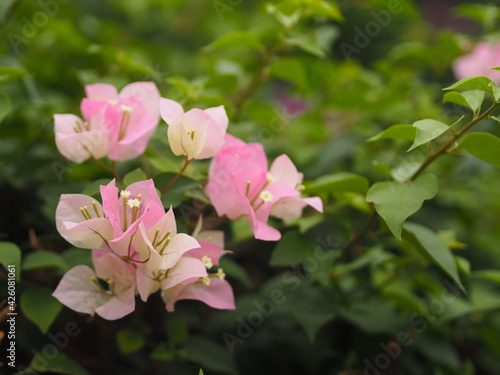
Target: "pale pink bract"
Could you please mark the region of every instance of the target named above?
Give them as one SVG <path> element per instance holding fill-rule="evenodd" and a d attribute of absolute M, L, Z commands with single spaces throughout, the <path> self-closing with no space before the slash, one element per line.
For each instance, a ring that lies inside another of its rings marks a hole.
<path fill-rule="evenodd" d="M 114 254 L 102 252 L 93 252 L 93 260 L 95 271 L 84 265 L 77 266 L 69 270 L 63 277 L 53 294 L 61 303 L 78 312 L 92 315 L 97 314 L 107 320 L 115 320 L 123 317 L 135 310 L 135 269 Z M 108 285 L 107 290 L 99 283 L 98 279 L 104 280 Z"/>
<path fill-rule="evenodd" d="M 470 53 L 456 59 L 453 64 L 453 69 L 455 76 L 459 79 L 476 76 L 486 76 L 498 84 L 500 84 L 500 72 L 489 68 L 500 66 L 500 42 L 494 45 L 486 42 L 480 42 L 474 47 Z"/>
<path fill-rule="evenodd" d="M 287 220 L 301 216 L 302 208 L 309 205 L 322 213 L 322 203 L 319 197 L 301 198 L 300 193 L 302 186 L 303 175 L 299 173 L 287 155 L 279 156 L 268 171 L 267 159 L 261 143 L 248 144 L 230 135 L 226 135 L 224 145 L 212 161 L 206 191 L 219 216 L 225 215 L 232 220 L 245 215 L 251 222 L 255 238 L 263 240 L 273 241 L 281 239 L 280 232 L 267 224 L 270 215 Z"/>
<path fill-rule="evenodd" d="M 137 82 L 125 86 L 119 94 L 113 85 L 99 83 L 86 86 L 85 89 L 88 97 L 83 99 L 81 106 L 83 121 L 75 116 L 67 114 L 54 116 L 55 121 L 56 143 L 61 154 L 71 160 L 79 163 L 91 158 L 97 159 L 106 156 L 115 161 L 128 160 L 143 154 L 159 120 L 159 105 L 160 93 L 153 82 Z"/>
<path fill-rule="evenodd" d="M 223 144 L 228 124 L 228 118 L 225 110 L 223 106 L 209 108 L 205 110 L 197 109 L 192 109 L 185 113 L 181 105 L 173 100 L 162 98 L 160 100 L 160 111 L 162 119 L 169 125 L 168 132 L 168 137 L 170 146 L 174 155 L 186 155 L 188 160 L 197 159 L 204 159 L 212 157 L 219 151 Z"/>

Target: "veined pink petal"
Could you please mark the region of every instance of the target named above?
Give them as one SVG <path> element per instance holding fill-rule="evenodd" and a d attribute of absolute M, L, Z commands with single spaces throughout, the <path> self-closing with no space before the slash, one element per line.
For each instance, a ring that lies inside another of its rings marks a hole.
<path fill-rule="evenodd" d="M 100 316 L 105 319 L 110 320 L 116 320 L 121 318 L 129 314 L 134 311 L 135 307 L 134 287 L 130 287 L 122 292 L 118 295 L 113 296 L 108 302 L 96 308 L 95 312 Z"/>
<path fill-rule="evenodd" d="M 60 301 L 61 303 L 75 311 L 93 315 L 97 307 L 105 303 L 111 299 L 111 296 L 101 292 L 98 286 L 93 283 L 91 278 L 96 276 L 94 272 L 91 268 L 81 265 L 71 269 L 64 275 L 56 289 L 52 295 Z"/>
<path fill-rule="evenodd" d="M 279 182 L 285 183 L 289 185 L 293 188 L 297 188 L 297 185 L 301 183 L 303 178 L 303 174 L 298 172 L 294 164 L 287 155 L 283 154 L 276 158 L 273 163 L 270 169 L 271 175 Z"/>
<path fill-rule="evenodd" d="M 149 202 L 142 214 L 139 210 L 139 217 L 133 222 L 131 222 L 130 212 L 127 216 L 129 217 L 127 230 L 120 235 L 109 242 L 109 245 L 113 251 L 120 255 L 130 255 L 133 246 L 136 251 L 144 253 L 141 247 L 144 241 L 143 237 L 138 229 L 140 225 L 148 228 L 153 223 L 161 218 L 164 212 L 163 206 L 161 206 L 154 202 Z M 148 254 L 149 246 L 146 250 Z M 135 248 L 136 244 L 140 247 Z"/>
<path fill-rule="evenodd" d="M 199 259 L 191 257 L 184 256 L 179 259 L 175 266 L 170 269 L 168 273 L 166 278 L 161 281 L 161 289 L 168 289 L 187 280 L 194 279 L 207 276 L 207 272 L 203 262 Z"/>
<path fill-rule="evenodd" d="M 162 261 L 159 267 L 161 269 L 169 269 L 174 266 L 184 253 L 192 249 L 199 248 L 200 244 L 192 237 L 186 234 L 181 233 L 174 236 L 161 255 Z"/>
<path fill-rule="evenodd" d="M 56 210 L 56 225 L 58 230 L 62 237 L 75 246 L 85 248 L 100 248 L 105 241 L 109 241 L 113 236 L 111 224 L 103 215 L 103 210 L 101 204 L 88 196 L 80 194 L 62 194 Z M 87 207 L 92 219 L 87 220 L 80 211 L 80 207 Z M 97 213 L 94 210 L 94 205 L 94 201 Z"/>
<path fill-rule="evenodd" d="M 205 110 L 204 110 L 215 122 L 219 131 L 221 134 L 225 134 L 227 130 L 228 124 L 228 117 L 226 112 L 224 106 L 221 105 L 221 106 L 209 108 Z"/>
<path fill-rule="evenodd" d="M 82 101 L 80 108 L 83 117 L 86 121 L 90 121 L 96 113 L 100 112 L 101 110 L 104 114 L 104 112 L 109 105 L 110 104 L 106 101 L 100 100 L 94 100 L 86 98 L 85 97 Z"/>
<path fill-rule="evenodd" d="M 197 146 L 197 153 L 191 152 L 195 159 L 203 159 L 213 157 L 220 149 L 224 141 L 224 132 L 221 132 L 215 120 L 204 111 L 199 109 L 192 109 L 184 114 L 184 121 L 194 125 L 195 137 L 194 141 Z M 196 137 L 197 133 L 201 134 L 198 140 Z"/>
<path fill-rule="evenodd" d="M 86 85 L 85 90 L 86 94 L 89 99 L 107 101 L 116 99 L 118 95 L 117 89 L 113 85 L 100 83 L 95 83 L 97 84 Z"/>
<path fill-rule="evenodd" d="M 235 219 L 243 215 L 248 214 L 246 210 L 246 206 L 240 203 L 248 199 L 245 194 L 240 192 L 233 178 L 223 164 L 217 164 L 211 171 L 209 175 L 208 181 L 205 187 L 205 191 L 216 210 L 219 216 L 227 215 L 231 219 Z"/>
<path fill-rule="evenodd" d="M 207 241 L 198 241 L 200 246 L 191 250 L 186 253 L 186 256 L 201 259 L 205 256 L 209 257 L 214 265 L 219 265 L 219 260 L 222 255 L 226 253 L 221 246 L 213 242 Z"/>
<path fill-rule="evenodd" d="M 319 212 L 323 213 L 323 203 L 320 197 L 310 197 L 308 198 L 304 198 L 303 201 L 313 208 Z"/>
<path fill-rule="evenodd" d="M 273 205 L 270 213 L 272 216 L 280 218 L 284 220 L 292 220 L 297 218 L 301 216 L 303 208 L 308 205 L 309 205 L 318 211 L 323 213 L 322 209 L 323 205 L 321 199 L 318 197 L 303 198 L 297 197 L 286 197 L 279 200 Z"/>
<path fill-rule="evenodd" d="M 160 114 L 163 120 L 170 126 L 175 123 L 180 122 L 179 118 L 184 114 L 184 110 L 180 104 L 172 100 L 164 98 L 160 98 L 159 109 L 160 107 Z"/>
<path fill-rule="evenodd" d="M 149 113 L 154 119 L 158 120 L 160 116 L 159 106 L 160 98 L 160 94 L 156 86 L 153 82 L 134 82 L 124 87 L 121 91 L 119 95 L 120 97 L 135 96 L 146 108 Z"/>
<path fill-rule="evenodd" d="M 96 272 L 97 277 L 105 280 L 108 279 L 113 282 L 115 294 L 119 295 L 124 291 L 131 287 L 134 287 L 136 278 L 135 269 L 116 255 L 112 253 L 108 253 L 102 256 L 93 258 L 93 262 Z"/>
<path fill-rule="evenodd" d="M 174 311 L 175 302 L 187 299 L 194 300 L 198 300 L 216 309 L 235 309 L 234 296 L 231 286 L 226 280 L 222 281 L 216 278 L 212 278 L 209 286 L 202 283 L 191 284 L 184 286 L 181 290 L 176 293 L 174 298 L 168 295 L 168 291 L 163 291 L 162 296 L 166 302 L 166 307 L 168 311 Z"/>
<path fill-rule="evenodd" d="M 175 155 L 182 155 L 186 153 L 185 148 L 184 150 L 182 139 L 185 132 L 183 123 L 182 122 L 175 122 L 170 125 L 169 126 L 167 131 L 168 135 L 169 144 L 172 151 Z"/>
<path fill-rule="evenodd" d="M 148 269 L 144 264 L 138 266 L 136 274 L 137 289 L 139 294 L 141 298 L 144 302 L 148 299 L 149 295 L 154 293 L 160 289 L 160 284 L 158 281 L 154 280 L 152 274 L 152 270 Z"/>
<path fill-rule="evenodd" d="M 77 163 L 80 163 L 92 157 L 93 158 L 98 159 L 103 157 L 108 153 L 109 147 L 107 134 L 99 130 L 86 131 L 86 132 L 69 135 L 56 133 L 56 144 L 60 153 L 68 159 Z"/>
<path fill-rule="evenodd" d="M 255 238 L 266 241 L 278 241 L 281 237 L 281 233 L 277 230 L 269 225 L 265 222 L 259 220 L 254 210 L 250 208 L 250 216 L 249 216 L 253 230 Z"/>
<path fill-rule="evenodd" d="M 121 222 L 119 204 L 119 189 L 115 185 L 115 180 L 113 180 L 107 185 L 100 185 L 100 192 L 102 199 L 103 205 L 103 209 L 106 216 L 110 221 L 113 228 L 115 238 L 121 236 L 123 233 L 123 228 Z"/>
<path fill-rule="evenodd" d="M 246 144 L 244 141 L 232 135 L 227 133 L 224 138 L 224 143 L 222 148 L 223 150 L 226 149 L 237 146 L 245 146 Z"/>
<path fill-rule="evenodd" d="M 196 234 L 196 236 L 193 232 L 193 236 L 199 241 L 204 241 L 213 243 L 222 248 L 224 247 L 224 232 L 222 231 L 211 230 L 209 231 L 202 231 Z"/>
<path fill-rule="evenodd" d="M 83 128 L 83 122 L 81 118 L 72 114 L 55 114 L 54 116 L 55 132 L 57 133 L 71 135 L 75 134 L 74 126 Z"/>
<path fill-rule="evenodd" d="M 126 134 L 124 138 L 113 143 L 110 148 L 109 157 L 112 160 L 118 160 L 120 161 L 132 159 L 143 154 L 146 148 L 150 138 L 159 122 L 147 113 L 136 121 L 137 126 L 130 129 Z M 132 119 L 131 122 L 135 120 Z"/>
<path fill-rule="evenodd" d="M 140 193 L 142 196 L 141 201 L 141 205 L 139 211 L 138 217 L 142 218 L 147 228 L 156 223 L 165 214 L 161 200 L 155 187 L 153 179 L 148 179 L 148 180 L 136 182 L 128 186 L 126 190 L 131 192 L 131 197 L 137 197 Z M 149 214 L 150 215 L 154 214 L 155 217 L 149 216 L 147 218 L 144 214 L 151 203 L 155 205 L 150 207 L 151 211 Z M 159 217 L 157 216 L 160 211 L 161 206 L 161 214 Z"/>
<path fill-rule="evenodd" d="M 113 235 L 113 230 L 108 219 L 104 218 L 100 218 L 96 219 L 92 219 L 79 223 L 63 221 L 58 229 L 60 234 L 64 238 L 70 243 L 76 247 L 89 249 L 108 248 L 111 239 Z"/>
<path fill-rule="evenodd" d="M 98 159 L 106 155 L 109 149 L 108 136 L 105 130 L 100 125 L 100 120 L 97 112 L 90 124 L 90 130 L 88 130 L 81 119 L 76 116 L 69 114 L 58 114 L 54 115 L 56 140 L 56 144 L 60 153 L 68 159 L 78 163 L 80 163 L 91 157 Z"/>

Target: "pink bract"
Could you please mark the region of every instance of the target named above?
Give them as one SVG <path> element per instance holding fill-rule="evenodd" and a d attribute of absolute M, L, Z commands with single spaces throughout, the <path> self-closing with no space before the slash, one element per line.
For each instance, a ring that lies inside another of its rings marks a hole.
<path fill-rule="evenodd" d="M 301 198 L 300 191 L 302 184 L 303 175 L 299 173 L 287 155 L 279 156 L 268 171 L 267 158 L 261 144 L 248 144 L 230 135 L 226 135 L 225 143 L 211 164 L 206 192 L 220 217 L 225 215 L 231 219 L 236 219 L 244 215 L 250 220 L 256 239 L 275 241 L 281 238 L 280 232 L 267 224 L 270 215 L 286 220 L 298 218 L 302 212 L 302 208 L 309 205 L 322 213 L 322 202 L 318 197 L 308 198 Z"/>
<path fill-rule="evenodd" d="M 459 79 L 475 76 L 485 76 L 496 82 L 498 85 L 500 82 L 500 72 L 489 68 L 500 66 L 500 42 L 494 45 L 486 42 L 479 42 L 470 53 L 456 59 L 453 64 L 453 69 L 455 76 Z"/>

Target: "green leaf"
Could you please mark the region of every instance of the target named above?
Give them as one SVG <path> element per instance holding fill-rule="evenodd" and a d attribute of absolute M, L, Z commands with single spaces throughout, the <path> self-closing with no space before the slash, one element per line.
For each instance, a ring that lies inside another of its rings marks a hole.
<path fill-rule="evenodd" d="M 128 186 L 136 182 L 143 181 L 147 179 L 147 175 L 143 172 L 141 168 L 138 168 L 126 174 L 124 178 L 123 179 L 125 186 Z"/>
<path fill-rule="evenodd" d="M 479 132 L 475 133 L 468 134 L 460 141 L 458 149 L 462 149 L 467 151 L 476 157 L 500 169 L 500 138 L 497 137 L 489 133 Z"/>
<path fill-rule="evenodd" d="M 427 259 L 436 265 L 452 278 L 455 283 L 466 293 L 465 289 L 460 279 L 456 262 L 451 252 L 433 231 L 421 225 L 413 223 L 406 223 L 404 227 L 405 230 L 403 236 L 409 242 Z"/>
<path fill-rule="evenodd" d="M 425 200 L 431 199 L 437 194 L 438 188 L 437 178 L 431 174 L 426 174 L 419 177 L 410 184 L 389 181 L 376 183 L 369 188 L 366 198 L 368 202 L 373 202 L 378 213 L 384 219 L 392 233 L 400 240 L 403 226 L 406 219 L 421 208 Z"/>
<path fill-rule="evenodd" d="M 266 3 L 266 12 L 272 15 L 287 29 L 290 29 L 300 20 L 302 12 L 298 4 L 292 1 L 282 1 L 281 3 L 274 5 L 276 4 Z"/>
<path fill-rule="evenodd" d="M 482 25 L 486 30 L 491 30 L 494 26 L 496 21 L 500 15 L 499 9 L 495 5 L 489 4 L 461 4 L 455 8 L 458 14 L 467 17 L 476 21 Z"/>
<path fill-rule="evenodd" d="M 399 125 L 394 125 L 388 128 L 383 131 L 372 137 L 367 139 L 368 142 L 372 142 L 377 141 L 383 139 L 400 139 L 412 141 L 415 139 L 416 132 L 416 128 L 412 125 L 402 124 L 397 124 Z"/>
<path fill-rule="evenodd" d="M 492 89 L 494 99 L 496 102 L 500 101 L 500 88 L 496 83 L 492 82 L 490 85 Z M 492 68 L 495 70 L 499 70 L 500 72 L 500 68 Z"/>
<path fill-rule="evenodd" d="M 500 284 L 500 270 L 494 269 L 489 269 L 491 270 L 486 270 L 476 271 L 472 273 L 472 276 L 478 278 L 486 280 L 491 281 L 497 284 Z"/>
<path fill-rule="evenodd" d="M 462 106 L 469 108 L 475 113 L 479 110 L 483 102 L 485 95 L 485 91 L 473 90 L 469 90 L 460 93 L 455 91 L 449 92 L 445 94 L 443 98 L 443 102 L 453 103 Z"/>
<path fill-rule="evenodd" d="M 298 290 L 287 293 L 284 308 L 288 308 L 288 310 L 295 319 L 303 328 L 310 342 L 314 342 L 317 334 L 321 327 L 335 317 L 334 305 L 328 293 L 316 287 L 312 287 L 308 284 L 304 284 Z"/>
<path fill-rule="evenodd" d="M 296 36 L 288 38 L 285 41 L 287 45 L 297 47 L 304 51 L 321 58 L 325 57 L 326 55 L 320 45 L 316 34 L 301 34 Z"/>
<path fill-rule="evenodd" d="M 175 360 L 175 352 L 172 348 L 168 348 L 166 344 L 162 342 L 157 345 L 153 351 L 151 355 L 151 359 L 168 362 L 173 360 L 174 358 Z"/>
<path fill-rule="evenodd" d="M 12 109 L 12 103 L 9 95 L 5 93 L 0 93 L 0 124 L 4 119 L 4 118 L 9 114 Z"/>
<path fill-rule="evenodd" d="M 24 374 L 31 374 L 30 369 L 37 373 L 51 373 L 71 375 L 91 375 L 86 370 L 71 358 L 66 355 L 62 350 L 58 350 L 55 357 L 50 356 L 45 356 L 43 353 L 37 352 L 33 358 L 27 372 L 21 372 Z"/>
<path fill-rule="evenodd" d="M 470 269 L 471 265 L 469 261 L 465 258 L 460 256 L 455 256 L 455 261 L 459 272 L 465 275 L 470 275 L 471 270 Z"/>
<path fill-rule="evenodd" d="M 478 90 L 487 92 L 491 94 L 493 93 L 491 85 L 492 81 L 488 78 L 483 76 L 476 77 L 471 77 L 465 78 L 450 86 L 443 89 L 444 90 Z"/>
<path fill-rule="evenodd" d="M 103 178 L 92 182 L 84 188 L 81 194 L 86 195 L 92 196 L 96 196 L 100 194 L 100 186 L 103 185 L 107 185 L 112 181 L 108 178 Z"/>
<path fill-rule="evenodd" d="M 135 330 L 131 329 L 123 329 L 118 332 L 116 336 L 119 348 L 122 353 L 130 353 L 138 350 L 142 348 L 145 343 L 145 339 L 143 335 Z"/>
<path fill-rule="evenodd" d="M 192 335 L 186 343 L 185 346 L 185 350 L 192 355 L 198 364 L 203 366 L 203 368 L 209 369 L 219 373 L 236 374 L 237 372 L 234 360 L 227 349 L 220 346 L 215 342 L 203 336 L 197 335 Z"/>
<path fill-rule="evenodd" d="M 227 257 L 222 257 L 219 262 L 219 264 L 223 269 L 227 276 L 231 277 L 239 281 L 246 287 L 250 289 L 253 288 L 253 284 L 247 271 L 238 263 L 231 259 Z"/>
<path fill-rule="evenodd" d="M 178 206 L 182 203 L 186 190 L 194 188 L 200 183 L 185 176 L 180 176 L 166 192 L 161 195 L 161 201 L 163 202 L 164 206 L 168 208 L 171 204 L 174 208 Z M 175 173 L 166 172 L 158 175 L 154 177 L 155 186 L 160 190 L 168 184 L 176 175 Z"/>
<path fill-rule="evenodd" d="M 14 265 L 16 270 L 15 275 L 16 281 L 20 281 L 21 269 L 21 251 L 17 245 L 13 243 L 9 242 L 0 242 L 0 264 L 6 268 L 10 265 Z"/>
<path fill-rule="evenodd" d="M 17 0 L 2 0 L 4 1 L 0 2 L 0 23 L 4 23 L 7 19 L 12 7 L 16 1 Z"/>
<path fill-rule="evenodd" d="M 270 266 L 292 266 L 301 263 L 306 258 L 313 255 L 317 244 L 312 238 L 307 235 L 301 234 L 296 231 L 289 231 L 283 236 L 274 249 L 270 262 Z"/>
<path fill-rule="evenodd" d="M 307 3 L 307 10 L 313 15 L 319 17 L 324 17 L 330 19 L 334 21 L 343 21 L 344 19 L 341 12 L 339 8 L 336 4 L 322 0 L 308 0 Z"/>
<path fill-rule="evenodd" d="M 317 179 L 307 186 L 306 191 L 311 194 L 328 193 L 337 193 L 350 192 L 365 195 L 369 187 L 369 180 L 365 177 L 348 172 L 340 172 L 338 173 L 322 176 Z"/>
<path fill-rule="evenodd" d="M 408 151 L 410 151 L 421 145 L 426 143 L 436 138 L 446 132 L 450 127 L 448 125 L 436 120 L 430 119 L 425 119 L 414 122 L 413 125 L 416 129 L 416 134 L 414 142 Z"/>
<path fill-rule="evenodd" d="M 69 269 L 78 265 L 86 265 L 91 268 L 93 267 L 92 258 L 92 254 L 91 250 L 85 249 L 75 248 L 71 248 L 66 250 L 60 254 L 62 258 L 66 264 Z"/>
<path fill-rule="evenodd" d="M 52 296 L 52 290 L 42 287 L 29 287 L 21 294 L 20 301 L 20 307 L 25 317 L 31 321 L 39 328 L 42 333 L 46 334 L 62 308 L 62 304 Z"/>
<path fill-rule="evenodd" d="M 170 158 L 164 157 L 151 157 L 150 156 L 149 161 L 154 168 L 161 172 L 174 172 L 178 171 L 181 167 L 175 161 Z"/>
<path fill-rule="evenodd" d="M 302 62 L 298 59 L 290 57 L 286 57 L 284 58 L 278 58 L 271 64 L 270 71 L 271 76 L 278 78 L 283 79 L 292 83 L 298 86 L 299 88 L 304 89 L 308 87 L 309 83 L 306 70 Z"/>
<path fill-rule="evenodd" d="M 364 331 L 371 334 L 394 334 L 406 328 L 397 314 L 392 304 L 388 303 L 379 297 L 370 297 L 359 300 L 354 300 L 348 304 L 338 306 L 339 313 L 345 320 Z"/>
<path fill-rule="evenodd" d="M 30 75 L 29 73 L 24 70 L 21 69 L 16 67 L 0 66 L 0 82 L 3 82 L 21 77 Z"/>
<path fill-rule="evenodd" d="M 239 31 L 234 31 L 224 35 L 210 44 L 203 48 L 208 52 L 212 52 L 219 49 L 228 48 L 233 48 L 244 47 L 252 49 L 262 50 L 264 48 L 261 42 L 259 37 L 255 34 L 251 32 Z"/>
<path fill-rule="evenodd" d="M 179 344 L 185 342 L 188 336 L 188 330 L 186 322 L 183 318 L 179 318 L 170 319 L 168 320 L 167 331 L 170 342 L 174 344 L 174 345 Z"/>
<path fill-rule="evenodd" d="M 31 270 L 47 268 L 58 268 L 64 270 L 68 270 L 68 267 L 62 256 L 52 251 L 46 250 L 39 250 L 30 253 L 25 257 L 22 266 L 23 270 Z"/>
<path fill-rule="evenodd" d="M 200 369 L 199 374 L 200 375 L 204 375 L 204 373 L 202 369 Z"/>

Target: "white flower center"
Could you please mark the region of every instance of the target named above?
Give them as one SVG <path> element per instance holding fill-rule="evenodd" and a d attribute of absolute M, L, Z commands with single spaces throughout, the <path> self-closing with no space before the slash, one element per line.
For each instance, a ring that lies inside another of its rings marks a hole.
<path fill-rule="evenodd" d="M 273 196 L 268 190 L 265 190 L 261 192 L 259 196 L 264 202 L 268 202 L 272 201 L 274 197 Z"/>
<path fill-rule="evenodd" d="M 201 259 L 206 268 L 209 269 L 213 266 L 212 260 L 211 258 L 207 256 L 203 256 Z"/>
<path fill-rule="evenodd" d="M 124 198 L 128 198 L 131 194 L 131 192 L 126 190 L 122 190 L 120 193 L 120 196 Z"/>
<path fill-rule="evenodd" d="M 138 199 L 130 199 L 127 201 L 127 205 L 132 208 L 135 207 L 139 207 L 140 205 L 140 200 Z"/>

